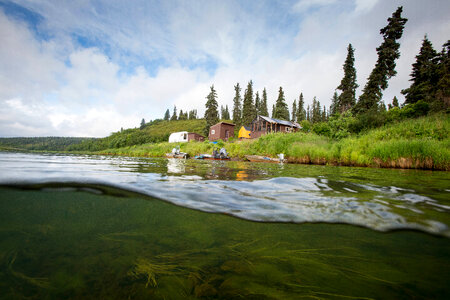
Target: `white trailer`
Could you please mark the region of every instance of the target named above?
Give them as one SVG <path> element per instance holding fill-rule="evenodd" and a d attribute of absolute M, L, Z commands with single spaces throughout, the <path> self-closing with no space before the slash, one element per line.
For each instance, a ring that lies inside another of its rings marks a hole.
<path fill-rule="evenodd" d="M 188 132 L 186 131 L 181 131 L 183 132 L 178 132 L 172 133 L 169 137 L 169 143 L 184 142 L 188 142 Z"/>

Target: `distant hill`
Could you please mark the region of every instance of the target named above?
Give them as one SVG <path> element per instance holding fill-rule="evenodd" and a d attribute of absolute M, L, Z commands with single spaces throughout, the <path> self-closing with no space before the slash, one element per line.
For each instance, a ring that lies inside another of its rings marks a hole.
<path fill-rule="evenodd" d="M 66 150 L 71 151 L 96 151 L 115 148 L 152 143 L 167 142 L 170 134 L 174 132 L 183 131 L 194 132 L 203 135 L 206 124 L 205 119 L 196 119 L 194 120 L 179 120 L 175 121 L 157 120 L 147 123 L 141 128 L 128 129 L 113 133 L 108 137 L 83 141 L 82 143 L 70 145 Z"/>
<path fill-rule="evenodd" d="M 71 137 L 14 137 L 10 138 L 0 138 L 0 149 L 19 150 L 57 151 L 65 151 L 68 147 L 82 143 L 87 141 L 91 142 L 95 140 L 95 138 Z"/>

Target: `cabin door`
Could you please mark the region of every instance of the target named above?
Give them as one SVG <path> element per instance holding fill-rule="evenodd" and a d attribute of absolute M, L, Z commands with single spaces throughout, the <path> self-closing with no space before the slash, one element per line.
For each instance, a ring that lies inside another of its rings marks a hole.
<path fill-rule="evenodd" d="M 229 130 L 225 130 L 225 139 L 228 140 L 229 136 Z"/>

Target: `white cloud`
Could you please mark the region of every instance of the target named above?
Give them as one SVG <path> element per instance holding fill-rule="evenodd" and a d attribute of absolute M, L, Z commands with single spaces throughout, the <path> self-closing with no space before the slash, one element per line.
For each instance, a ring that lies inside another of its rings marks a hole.
<path fill-rule="evenodd" d="M 428 3 L 420 1 L 395 1 L 357 0 L 343 3 L 333 0 L 307 0 L 288 5 L 281 3 L 269 7 L 262 3 L 252 3 L 251 7 L 239 2 L 164 2 L 156 6 L 146 1 L 134 6 L 118 1 L 99 2 L 91 5 L 84 5 L 79 2 L 33 2 L 17 0 L 20 4 L 42 15 L 44 20 L 36 28 L 48 32 L 51 38 L 42 41 L 25 23 L 6 16 L 0 9 L 0 36 L 2 40 L 0 51 L 0 136 L 22 135 L 26 136 L 45 135 L 104 136 L 118 129 L 138 126 L 142 117 L 147 120 L 163 117 L 165 110 L 176 105 L 178 110 L 198 109 L 199 115 L 203 116 L 205 99 L 213 83 L 219 95 L 219 105 L 228 105 L 231 110 L 235 83 L 240 82 L 243 94 L 249 80 L 253 79 L 255 92 L 267 88 L 270 109 L 278 95 L 278 89 L 282 85 L 289 107 L 302 91 L 308 104 L 314 96 L 324 105 L 329 105 L 331 98 L 343 75 L 342 65 L 345 61 L 347 44 L 352 42 L 355 52 L 358 84 L 363 87 L 377 59 L 375 48 L 381 43 L 380 29 L 386 25 L 386 20 L 398 6 L 404 4 L 404 16 L 409 19 L 401 43 L 401 57 L 397 63 L 398 75 L 389 81 L 389 87 L 384 93 L 387 103 L 395 95 L 400 98 L 400 90 L 408 86 L 409 73 L 425 32 L 438 51 L 450 33 L 449 6 L 443 1 Z M 84 36 L 94 43 L 77 44 L 72 35 Z"/>

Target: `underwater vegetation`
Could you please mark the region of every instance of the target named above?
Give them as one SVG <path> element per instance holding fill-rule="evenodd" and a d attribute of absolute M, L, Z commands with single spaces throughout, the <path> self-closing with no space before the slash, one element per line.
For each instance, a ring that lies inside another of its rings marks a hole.
<path fill-rule="evenodd" d="M 28 298 L 33 299 L 97 299 L 101 298 L 122 299 L 359 299 L 396 299 L 405 298 L 428 299 L 444 299 L 450 297 L 450 239 L 412 231 L 401 231 L 382 233 L 349 225 L 335 224 L 291 224 L 251 222 L 220 214 L 210 214 L 176 206 L 154 198 L 121 197 L 66 190 L 21 190 L 0 188 L 0 287 L 2 299 Z"/>

